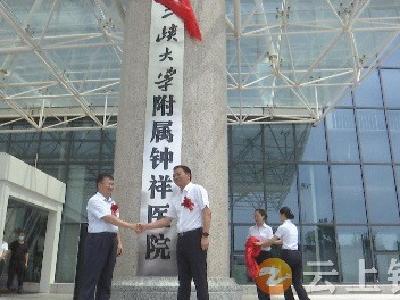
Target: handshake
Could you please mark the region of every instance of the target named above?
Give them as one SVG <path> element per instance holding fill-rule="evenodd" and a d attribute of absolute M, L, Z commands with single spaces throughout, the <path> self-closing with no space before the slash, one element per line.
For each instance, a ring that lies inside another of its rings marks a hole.
<path fill-rule="evenodd" d="M 131 224 L 130 229 L 132 229 L 135 233 L 140 234 L 149 229 L 149 224 L 145 224 L 137 223 L 135 224 Z"/>

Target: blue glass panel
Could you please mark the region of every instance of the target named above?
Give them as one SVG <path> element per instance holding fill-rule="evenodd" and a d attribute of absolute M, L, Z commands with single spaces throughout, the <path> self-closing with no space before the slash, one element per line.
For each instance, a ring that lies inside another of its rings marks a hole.
<path fill-rule="evenodd" d="M 398 110 L 388 110 L 387 112 L 387 116 L 389 128 L 391 142 L 392 156 L 394 162 L 396 163 L 400 163 L 400 111 Z"/>
<path fill-rule="evenodd" d="M 326 121 L 328 145 L 329 154 L 332 161 L 349 162 L 359 162 L 359 157 L 358 150 L 356 129 L 355 124 L 353 110 L 351 109 L 338 109 L 331 113 L 326 116 Z"/>
<path fill-rule="evenodd" d="M 386 107 L 393 108 L 399 108 L 400 106 L 400 96 L 399 92 L 400 80 L 400 69 L 382 69 L 381 72 L 382 80 L 382 84 L 384 100 Z"/>
<path fill-rule="evenodd" d="M 358 107 L 382 107 L 382 98 L 380 86 L 380 82 L 379 77 L 377 71 L 374 71 L 361 81 L 361 82 L 354 92 L 355 98 L 355 105 Z"/>
<path fill-rule="evenodd" d="M 364 196 L 362 184 L 360 167 L 357 165 L 334 165 L 331 167 L 332 177 L 332 182 L 334 201 L 334 207 L 336 223 L 339 224 L 361 224 L 366 223 L 366 213 Z"/>
<path fill-rule="evenodd" d="M 324 165 L 300 165 L 299 170 L 300 208 L 301 206 L 301 223 L 331 223 L 333 220 L 332 205 L 330 184 L 330 180 L 328 172 L 328 167 Z"/>
<path fill-rule="evenodd" d="M 388 138 L 384 114 L 383 110 L 374 110 L 367 109 L 363 110 L 357 110 L 357 123 L 358 127 L 361 158 L 363 162 L 390 162 L 391 160 Z"/>
<path fill-rule="evenodd" d="M 398 224 L 400 223 L 398 206 L 394 184 L 393 171 L 391 166 L 375 165 L 364 165 L 364 177 L 366 197 L 367 201 L 368 219 L 369 223 L 382 224 L 386 223 L 393 224 Z"/>

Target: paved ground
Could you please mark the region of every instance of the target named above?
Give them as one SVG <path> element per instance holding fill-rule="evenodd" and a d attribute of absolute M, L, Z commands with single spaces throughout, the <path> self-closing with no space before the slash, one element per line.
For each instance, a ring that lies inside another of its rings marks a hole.
<path fill-rule="evenodd" d="M 346 294 L 322 295 L 311 294 L 310 297 L 311 300 L 400 300 L 400 294 L 395 295 L 391 294 L 354 294 L 350 295 Z M 25 294 L 21 295 L 17 294 L 0 294 L 0 300 L 25 300 L 29 299 L 52 300 L 72 300 L 72 296 L 63 294 Z M 257 300 L 257 295 L 246 295 L 241 299 L 246 300 Z M 279 300 L 283 299 L 283 296 L 271 296 L 271 300 Z M 297 299 L 297 296 L 294 297 Z"/>

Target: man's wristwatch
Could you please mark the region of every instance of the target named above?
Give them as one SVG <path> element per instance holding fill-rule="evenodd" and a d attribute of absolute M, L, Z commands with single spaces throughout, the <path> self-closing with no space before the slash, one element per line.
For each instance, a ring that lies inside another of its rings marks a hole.
<path fill-rule="evenodd" d="M 202 236 L 204 237 L 208 237 L 209 235 L 209 233 L 207 232 L 202 232 Z"/>

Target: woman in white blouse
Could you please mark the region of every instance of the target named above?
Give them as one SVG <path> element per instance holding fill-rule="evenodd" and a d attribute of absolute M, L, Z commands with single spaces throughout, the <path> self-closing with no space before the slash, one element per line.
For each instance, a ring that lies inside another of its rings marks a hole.
<path fill-rule="evenodd" d="M 266 213 L 264 209 L 256 209 L 254 214 L 256 225 L 250 227 L 248 237 L 252 236 L 256 237 L 259 241 L 258 245 L 262 247 L 260 253 L 256 259 L 258 266 L 265 260 L 272 257 L 270 250 L 271 250 L 269 240 L 273 238 L 273 232 L 272 228 L 265 223 L 266 219 Z M 258 299 L 261 300 L 270 300 L 270 295 L 264 292 L 257 287 Z"/>
<path fill-rule="evenodd" d="M 274 243 L 280 240 L 282 243 L 281 258 L 288 264 L 291 269 L 292 273 L 292 284 L 294 288 L 297 293 L 300 300 L 310 300 L 302 284 L 302 264 L 301 253 L 298 249 L 298 231 L 297 227 L 293 224 L 291 220 L 294 216 L 289 207 L 282 207 L 280 210 L 280 219 L 282 223 L 277 229 L 273 238 L 270 242 Z M 294 300 L 292 289 L 288 288 L 284 293 L 285 300 Z"/>

